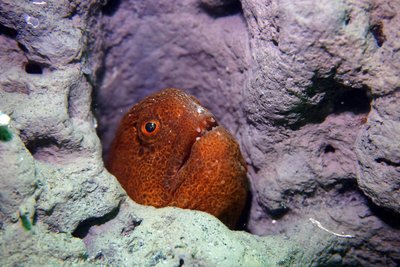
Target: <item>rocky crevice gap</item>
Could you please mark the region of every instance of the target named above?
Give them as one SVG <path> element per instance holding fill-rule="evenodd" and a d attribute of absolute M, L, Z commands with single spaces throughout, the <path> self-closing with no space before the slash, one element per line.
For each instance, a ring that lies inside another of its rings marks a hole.
<path fill-rule="evenodd" d="M 81 222 L 79 224 L 71 234 L 75 237 L 77 238 L 84 239 L 88 234 L 90 230 L 90 228 L 96 225 L 99 226 L 111 221 L 116 218 L 120 209 L 119 206 L 118 207 L 114 209 L 110 212 L 102 216 L 103 217 L 88 218 Z"/>

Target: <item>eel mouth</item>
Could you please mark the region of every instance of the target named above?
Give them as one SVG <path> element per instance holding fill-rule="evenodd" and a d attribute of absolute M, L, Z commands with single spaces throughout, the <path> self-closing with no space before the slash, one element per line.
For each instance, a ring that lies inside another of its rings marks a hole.
<path fill-rule="evenodd" d="M 214 117 L 210 115 L 205 117 L 204 118 L 196 128 L 195 131 L 195 138 L 192 142 L 190 146 L 190 151 L 186 154 L 177 170 L 178 173 L 183 167 L 184 167 L 191 156 L 192 154 L 193 145 L 198 141 L 199 141 L 201 137 L 212 131 L 217 127 L 219 126 L 219 125 Z"/>
<path fill-rule="evenodd" d="M 204 118 L 200 124 L 200 125 L 197 126 L 196 131 L 197 136 L 196 137 L 196 141 L 197 141 L 208 132 L 213 130 L 215 127 L 219 126 L 219 125 L 213 116 L 208 116 Z"/>

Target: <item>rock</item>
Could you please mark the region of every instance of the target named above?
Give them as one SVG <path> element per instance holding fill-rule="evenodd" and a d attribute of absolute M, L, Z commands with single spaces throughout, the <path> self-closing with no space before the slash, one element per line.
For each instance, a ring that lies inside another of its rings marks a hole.
<path fill-rule="evenodd" d="M 115 181 L 113 177 L 104 171 L 100 151 L 100 144 L 95 132 L 93 123 L 94 119 L 90 111 L 90 101 L 91 87 L 80 71 L 81 66 L 74 64 L 50 71 L 50 68 L 42 73 L 28 73 L 21 62 L 17 65 L 12 65 L 1 74 L 0 81 L 3 89 L 0 93 L 0 109 L 12 118 L 11 126 L 15 128 L 25 146 L 36 161 L 35 165 L 36 169 L 29 170 L 38 177 L 42 175 L 43 191 L 36 207 L 38 216 L 43 217 L 54 230 L 72 232 L 80 221 L 92 216 L 99 217 L 115 208 L 123 195 L 121 188 Z M 89 191 L 83 186 L 94 183 L 101 196 L 107 192 L 102 203 L 95 201 L 99 196 L 97 192 Z M 19 159 L 6 155 L 3 164 L 14 166 Z M 66 212 L 72 212 L 74 216 L 64 217 Z M 18 45 L 10 40 L 8 42 L 15 44 L 13 50 L 17 50 Z M 19 150 L 23 150 L 23 145 L 19 144 Z M 77 209 L 71 209 L 71 205 L 76 205 Z M 24 53 L 20 48 L 18 53 Z M 57 68 L 57 63 L 51 68 Z M 4 147 L 12 144 L 5 143 Z M 48 31 L 54 30 L 50 27 Z M 78 210 L 81 214 L 77 215 Z"/>
<path fill-rule="evenodd" d="M 281 262 L 290 261 L 296 247 L 295 242 L 291 243 L 286 240 L 272 237 L 258 238 L 243 232 L 233 232 L 212 216 L 198 211 L 186 211 L 174 208 L 155 209 L 150 207 L 139 206 L 131 201 L 127 201 L 122 204 L 116 217 L 100 226 L 93 225 L 85 235 L 83 239 L 89 251 L 89 255 L 104 263 L 121 266 L 154 266 L 158 264 L 169 266 L 276 266 Z"/>
<path fill-rule="evenodd" d="M 37 230 L 28 243 L 33 242 L 42 236 L 52 238 L 51 245 L 62 241 L 64 237 L 54 234 L 60 232 L 68 233 L 72 243 L 80 243 L 70 236 L 80 222 L 92 217 L 101 217 L 115 209 L 124 196 L 124 192 L 114 178 L 104 168 L 101 156 L 101 146 L 95 130 L 94 119 L 90 111 L 91 93 L 92 87 L 82 72 L 84 60 L 83 52 L 87 47 L 82 29 L 89 23 L 82 14 L 79 19 L 72 16 L 74 12 L 67 2 L 33 1 L 28 4 L 15 3 L 11 1 L 2 1 L 0 11 L 0 42 L 5 48 L 0 54 L 1 69 L 0 74 L 0 111 L 11 118 L 8 129 L 12 134 L 12 140 L 0 140 L 1 160 L 1 206 L 0 218 L 5 240 L 10 240 L 24 228 L 28 231 L 35 231 L 39 226 L 52 231 L 49 236 L 41 230 Z M 36 259 L 31 262 L 44 262 L 48 248 L 33 247 L 22 250 L 7 260 L 6 265 L 12 261 L 24 263 L 24 252 L 42 255 L 40 251 L 46 251 L 41 259 Z M 60 260 L 66 260 L 75 250 L 68 251 L 67 246 L 62 254 L 54 257 Z M 81 3 L 85 13 L 89 12 L 89 7 L 95 10 L 95 4 Z M 9 247 L 2 243 L 6 250 L 1 250 L 9 256 L 15 246 Z M 16 246 L 25 239 L 16 239 Z M 80 251 L 84 249 L 81 244 Z"/>
<path fill-rule="evenodd" d="M 14 266 L 17 264 L 21 265 L 42 266 L 76 265 L 95 266 L 86 261 L 88 257 L 84 243 L 80 239 L 73 238 L 69 235 L 64 233 L 53 233 L 48 231 L 44 225 L 37 225 L 32 231 L 27 231 L 15 223 L 4 230 L 0 232 L 0 262 L 2 266 Z"/>
<path fill-rule="evenodd" d="M 341 1 L 337 2 L 327 1 L 258 1 L 244 0 L 242 4 L 250 35 L 250 42 L 254 62 L 248 75 L 248 82 L 244 92 L 244 101 L 248 122 L 240 131 L 244 149 L 248 156 L 254 197 L 249 227 L 252 232 L 262 234 L 286 232 L 294 226 L 293 222 L 320 212 L 319 218 L 330 218 L 360 232 L 362 236 L 373 235 L 375 229 L 389 238 L 376 236 L 368 239 L 378 258 L 382 258 L 389 243 L 396 243 L 398 233 L 398 214 L 382 211 L 364 198 L 357 186 L 378 205 L 398 212 L 395 177 L 399 176 L 396 167 L 398 160 L 397 146 L 387 141 L 396 139 L 398 117 L 386 103 L 393 102 L 398 98 L 395 93 L 400 83 L 398 68 L 400 61 L 396 59 L 398 34 L 393 30 L 399 18 L 394 14 L 400 7 L 383 1 Z M 355 253 L 340 254 L 343 263 L 361 264 L 364 256 L 369 263 L 395 265 L 398 260 L 399 250 L 390 251 L 389 263 L 374 261 L 372 256 L 358 244 L 351 245 Z M 340 210 L 369 210 L 368 220 L 356 220 L 349 214 L 342 216 Z M 327 263 L 328 254 L 334 262 L 339 259 L 332 252 L 322 250 L 317 259 Z M 383 126 L 379 126 L 376 114 L 386 113 Z M 347 198 L 346 194 L 356 199 L 350 208 L 348 202 L 338 200 Z M 391 224 L 384 223 L 392 216 Z"/>
<path fill-rule="evenodd" d="M 25 149 L 21 141 L 15 131 L 9 130 L 12 134 L 12 138 L 9 142 L 0 141 L 0 168 L 2 171 L 0 178 L 0 200 L 1 204 L 0 213 L 0 229 L 12 222 L 18 221 L 20 214 L 20 206 L 24 204 L 30 206 L 29 212 L 25 210 L 24 215 L 30 220 L 33 215 L 31 202 L 37 194 L 40 181 L 35 175 L 35 165 L 33 157 L 30 155 L 29 151 Z"/>
<path fill-rule="evenodd" d="M 365 130 L 361 133 L 357 142 L 357 153 L 359 161 L 359 171 L 358 182 L 364 193 L 368 196 L 378 205 L 392 210 L 400 214 L 400 186 L 399 182 L 400 172 L 400 142 L 395 141 L 400 139 L 400 113 L 398 107 L 399 91 L 395 93 L 375 100 L 373 104 L 373 109 L 369 115 Z"/>

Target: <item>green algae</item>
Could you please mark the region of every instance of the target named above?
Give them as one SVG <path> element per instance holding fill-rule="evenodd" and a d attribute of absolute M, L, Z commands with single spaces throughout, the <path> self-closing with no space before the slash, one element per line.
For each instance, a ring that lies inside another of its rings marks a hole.
<path fill-rule="evenodd" d="M 9 131 L 8 126 L 0 126 L 0 141 L 5 142 L 7 142 L 11 140 L 12 138 L 12 134 L 10 130 Z"/>
<path fill-rule="evenodd" d="M 21 214 L 20 216 L 22 224 L 22 225 L 24 228 L 24 229 L 28 230 L 28 231 L 32 229 L 32 224 L 29 218 L 28 214 Z"/>

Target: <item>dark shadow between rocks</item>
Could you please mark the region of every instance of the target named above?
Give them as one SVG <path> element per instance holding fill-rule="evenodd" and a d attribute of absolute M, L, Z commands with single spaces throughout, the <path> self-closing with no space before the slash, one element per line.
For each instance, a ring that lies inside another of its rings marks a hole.
<path fill-rule="evenodd" d="M 214 1 L 220 3 L 212 5 L 213 1 L 201 1 L 199 5 L 200 9 L 204 10 L 207 14 L 214 18 L 229 16 L 234 15 L 239 13 L 243 13 L 242 7 L 240 1 Z"/>
<path fill-rule="evenodd" d="M 368 114 L 371 108 L 371 103 L 372 99 L 370 95 L 370 91 L 368 87 L 354 88 L 350 86 L 346 86 L 336 81 L 332 77 L 320 78 L 315 76 L 312 80 L 312 85 L 302 94 L 296 95 L 300 100 L 298 105 L 284 115 L 290 117 L 289 114 L 292 113 L 300 114 L 301 118 L 294 123 L 290 124 L 283 121 L 278 122 L 278 124 L 286 125 L 293 130 L 297 130 L 307 124 L 315 124 L 322 123 L 329 114 L 340 114 L 345 112 L 349 112 L 357 115 L 364 114 Z M 316 104 L 311 100 L 315 98 L 322 98 Z"/>
<path fill-rule="evenodd" d="M 95 225 L 100 225 L 104 224 L 109 221 L 113 220 L 118 215 L 120 208 L 119 206 L 118 206 L 110 212 L 101 217 L 91 218 L 89 218 L 81 222 L 72 233 L 72 236 L 82 239 L 86 237 L 86 236 L 89 232 L 90 228 Z"/>
<path fill-rule="evenodd" d="M 392 228 L 398 230 L 400 230 L 400 214 L 398 214 L 386 208 L 378 206 L 375 204 L 368 197 L 368 205 L 373 214 L 381 220 L 386 224 Z"/>
<path fill-rule="evenodd" d="M 106 16 L 113 16 L 118 9 L 121 3 L 121 0 L 109 0 L 106 5 L 104 5 L 102 9 L 102 13 Z"/>
<path fill-rule="evenodd" d="M 325 146 L 324 151 L 325 154 L 331 153 L 335 153 L 336 149 L 331 145 L 329 144 Z"/>
<path fill-rule="evenodd" d="M 56 139 L 52 137 L 46 137 L 44 138 L 39 138 L 31 140 L 26 143 L 26 147 L 32 155 L 32 156 L 36 157 L 35 156 L 42 148 L 47 147 L 58 146 L 58 143 Z"/>
<path fill-rule="evenodd" d="M 41 64 L 34 62 L 30 61 L 25 65 L 25 69 L 26 73 L 31 74 L 43 74 L 43 66 Z"/>
<path fill-rule="evenodd" d="M 248 192 L 245 205 L 243 209 L 243 211 L 235 227 L 235 230 L 242 231 L 250 232 L 248 228 L 247 230 L 247 224 L 249 220 L 250 216 L 251 207 L 253 195 L 252 195 L 251 191 L 248 191 Z"/>
<path fill-rule="evenodd" d="M 381 47 L 386 40 L 386 37 L 383 31 L 383 26 L 382 22 L 380 22 L 370 26 L 370 31 L 374 38 L 378 47 Z"/>
<path fill-rule="evenodd" d="M 77 144 L 71 143 L 70 140 L 57 140 L 57 138 L 53 136 L 46 136 L 44 137 L 40 137 L 34 138 L 25 142 L 25 146 L 34 158 L 39 161 L 54 164 L 68 164 L 81 157 L 83 153 L 87 153 L 84 151 L 75 152 Z"/>
<path fill-rule="evenodd" d="M 0 35 L 4 35 L 12 39 L 15 39 L 18 33 L 16 30 L 5 26 L 1 24 L 0 25 Z"/>
<path fill-rule="evenodd" d="M 380 164 L 383 164 L 387 166 L 398 167 L 400 167 L 400 162 L 394 162 L 388 159 L 381 157 L 380 157 L 375 160 L 375 161 Z"/>

